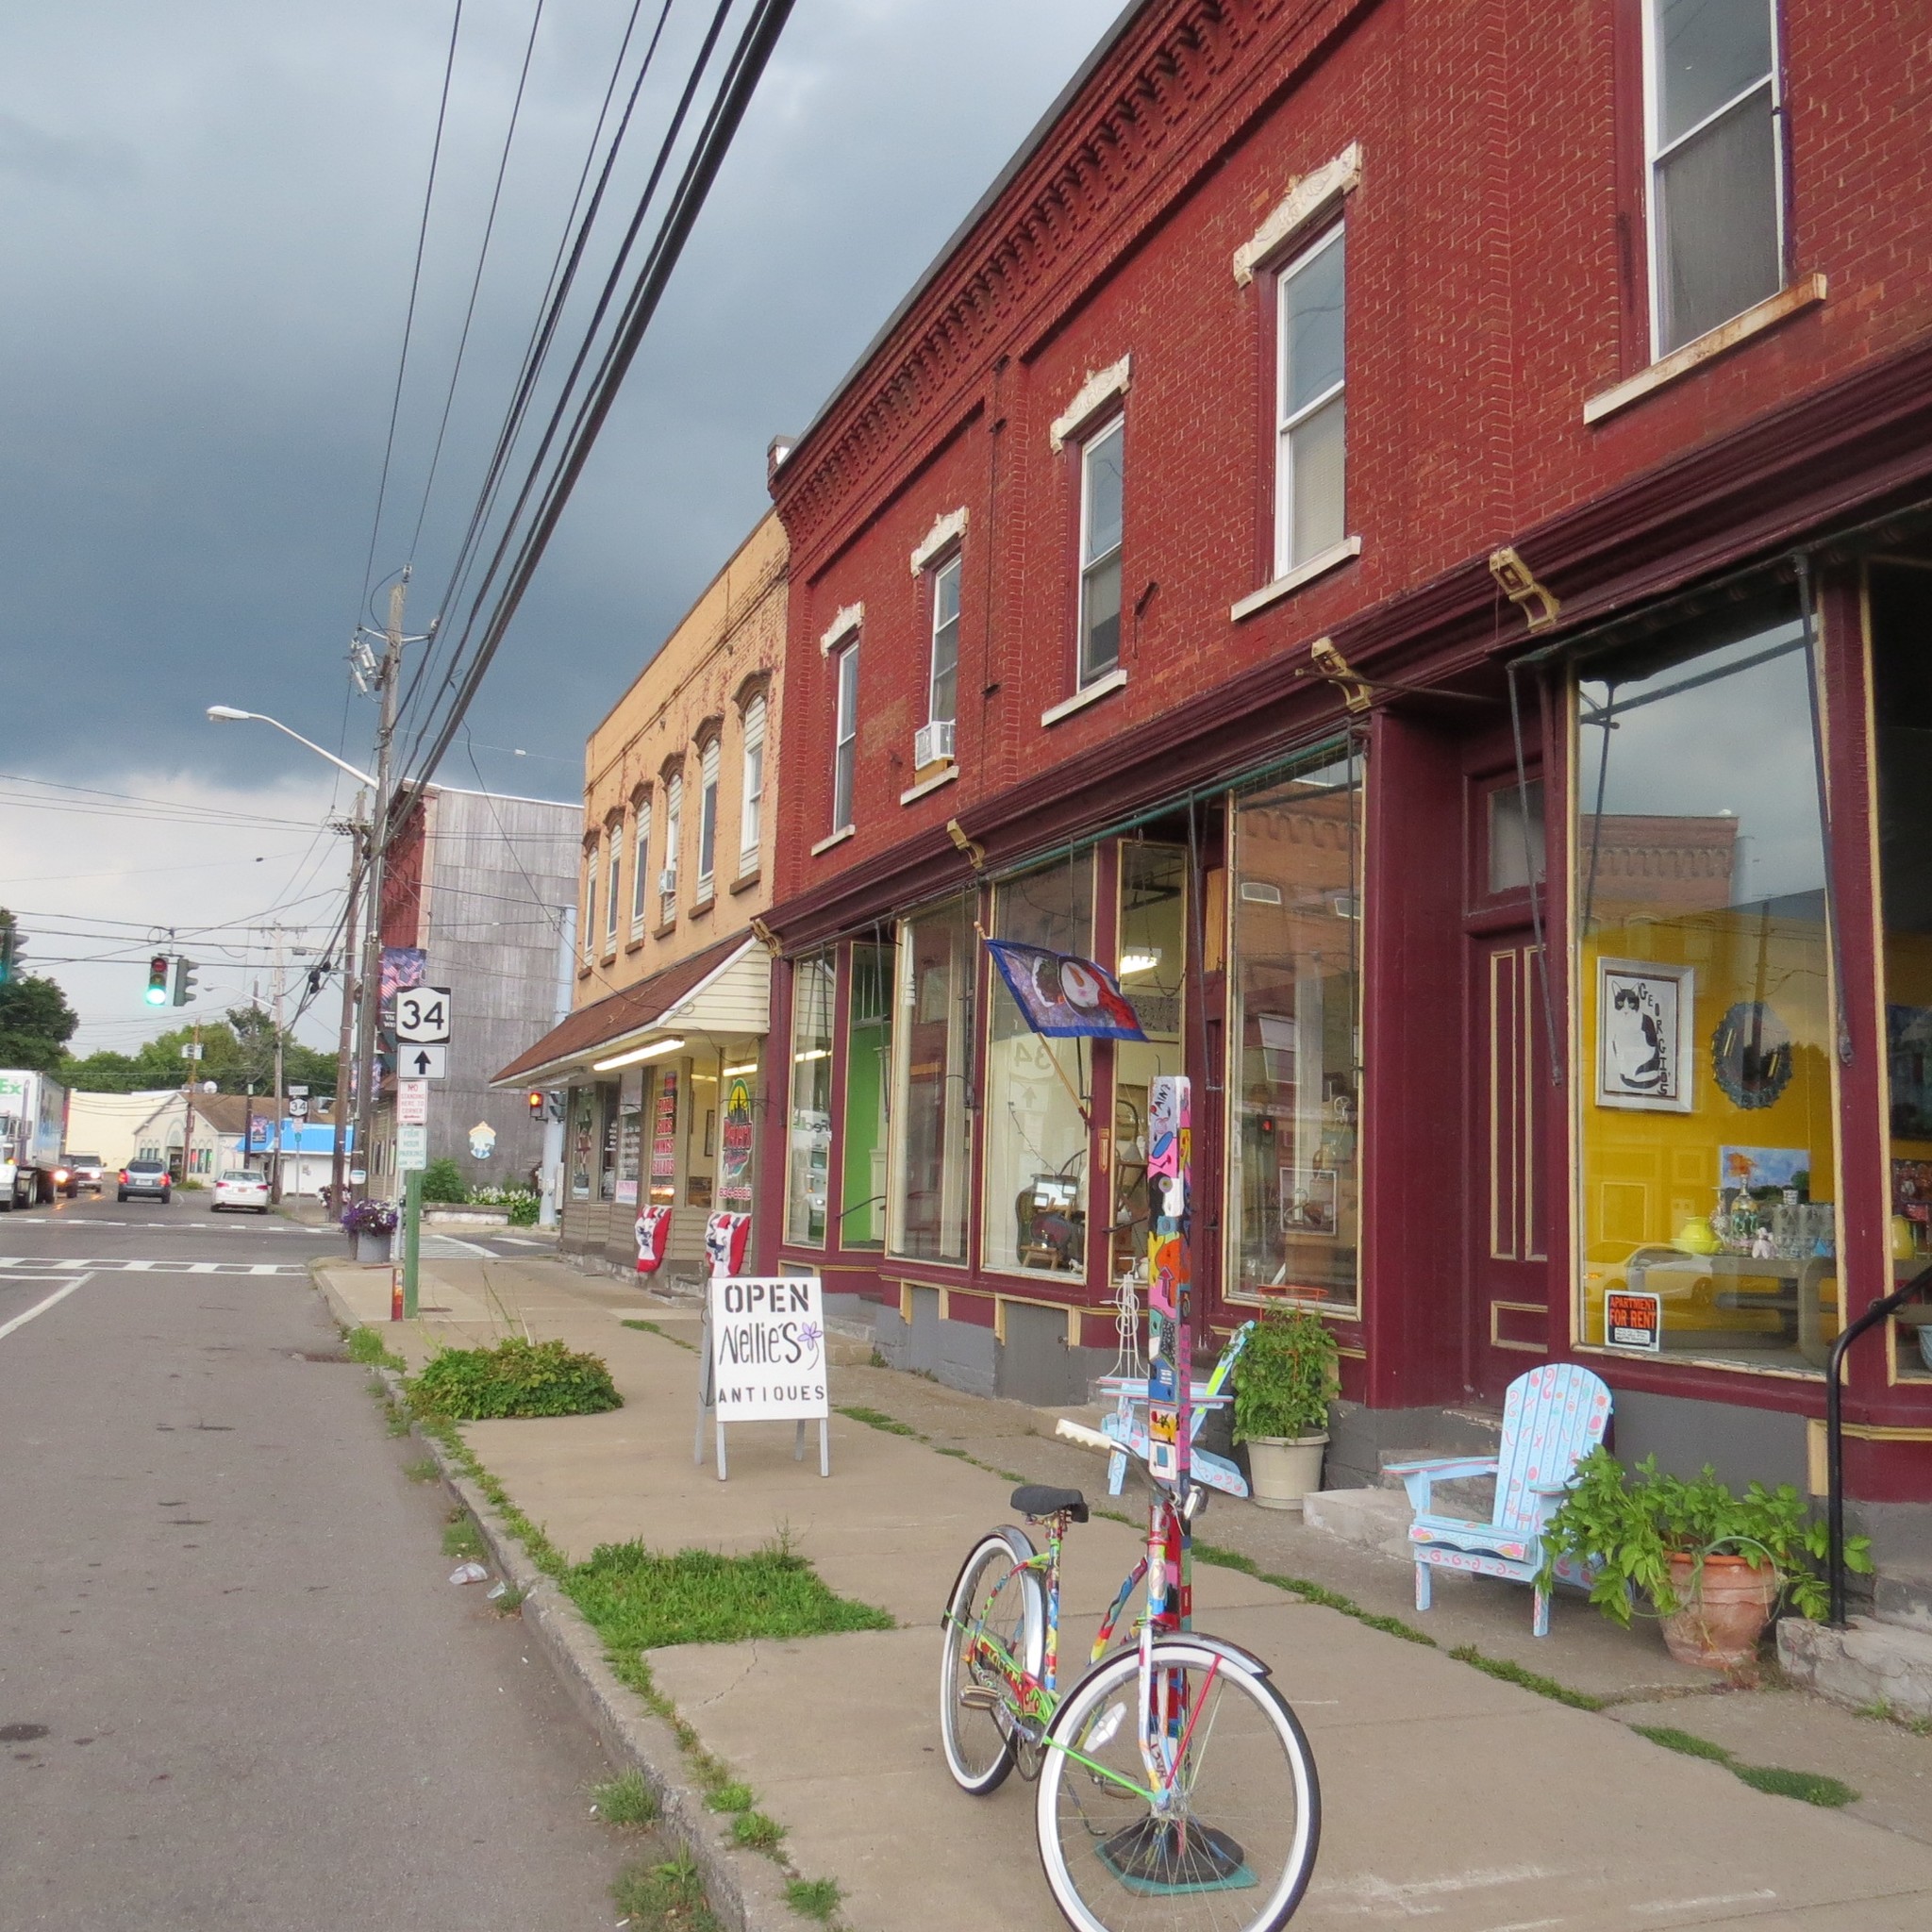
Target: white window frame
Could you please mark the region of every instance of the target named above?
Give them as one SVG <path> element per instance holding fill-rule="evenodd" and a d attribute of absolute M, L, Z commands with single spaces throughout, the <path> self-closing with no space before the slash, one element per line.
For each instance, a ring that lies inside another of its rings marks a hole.
<path fill-rule="evenodd" d="M 961 620 L 962 552 L 958 548 L 929 567 L 931 615 L 928 663 L 928 697 L 926 713 L 927 723 L 942 722 L 957 724 L 958 709 L 958 646 Z M 944 720 L 940 720 L 935 696 L 938 675 L 937 654 L 941 629 L 941 586 L 949 574 L 956 578 L 955 610 L 952 621 L 954 658 L 952 668 L 954 693 L 952 709 Z"/>
<path fill-rule="evenodd" d="M 1275 345 L 1274 367 L 1275 409 L 1274 579 L 1281 580 L 1323 552 L 1303 558 L 1292 555 L 1294 508 L 1292 441 L 1295 430 L 1340 396 L 1346 408 L 1347 328 L 1346 290 L 1343 296 L 1343 375 L 1334 384 L 1292 411 L 1285 412 L 1290 340 L 1286 314 L 1290 286 L 1325 249 L 1341 243 L 1347 225 L 1339 219 L 1285 264 L 1275 278 Z M 1344 427 L 1342 468 L 1343 507 L 1342 528 L 1346 532 L 1347 444 Z"/>
<path fill-rule="evenodd" d="M 681 842 L 682 773 L 674 773 L 664 780 L 666 806 L 666 835 L 664 870 L 671 874 L 672 886 L 669 891 L 659 893 L 659 925 L 670 923 L 675 917 L 677 878 Z"/>
<path fill-rule="evenodd" d="M 642 936 L 648 901 L 649 873 L 649 851 L 652 816 L 652 801 L 648 795 L 639 802 L 635 809 L 633 846 L 634 875 L 630 915 L 631 936 L 634 940 Z"/>
<path fill-rule="evenodd" d="M 607 900 L 604 931 L 604 942 L 606 951 L 614 949 L 618 931 L 621 891 L 622 848 L 621 825 L 613 825 L 607 828 L 606 842 L 608 857 Z"/>
<path fill-rule="evenodd" d="M 698 846 L 698 871 L 693 903 L 702 905 L 713 898 L 722 747 L 720 739 L 714 735 L 706 743 L 700 755 L 700 818 Z"/>
<path fill-rule="evenodd" d="M 1769 88 L 1773 126 L 1773 188 L 1778 281 L 1773 296 L 1787 287 L 1786 183 L 1781 84 L 1780 0 L 1761 0 L 1770 16 L 1770 62 L 1768 75 L 1737 92 L 1666 144 L 1658 144 L 1664 95 L 1658 79 L 1658 0 L 1642 0 L 1641 10 L 1642 39 L 1644 172 L 1642 188 L 1649 292 L 1648 337 L 1652 363 L 1687 347 L 1697 336 L 1664 349 L 1662 217 L 1657 185 L 1660 167 L 1674 154 L 1759 90 Z"/>
<path fill-rule="evenodd" d="M 1080 444 L 1080 492 L 1078 536 L 1079 576 L 1076 647 L 1076 690 L 1081 691 L 1109 676 L 1121 667 L 1121 639 L 1118 629 L 1113 662 L 1094 669 L 1088 666 L 1088 596 L 1091 577 L 1097 569 L 1123 556 L 1124 534 L 1124 465 L 1122 461 L 1122 529 L 1120 539 L 1108 550 L 1091 558 L 1087 553 L 1090 504 L 1093 456 L 1111 439 L 1120 438 L 1124 454 L 1124 415 L 1121 412 L 1096 427 Z M 1124 624 L 1126 606 L 1124 573 L 1120 577 L 1121 602 L 1117 624 Z"/>
<path fill-rule="evenodd" d="M 855 637 L 835 654 L 835 726 L 833 755 L 833 833 L 852 829 L 856 812 L 856 749 L 859 638 Z"/>
<path fill-rule="evenodd" d="M 596 922 L 598 877 L 600 867 L 601 850 L 597 844 L 590 848 L 586 868 L 585 912 L 581 947 L 582 958 L 587 963 L 594 958 L 596 947 Z"/>
<path fill-rule="evenodd" d="M 740 840 L 740 876 L 757 869 L 761 842 L 761 804 L 763 799 L 767 700 L 762 691 L 752 698 L 744 708 Z"/>

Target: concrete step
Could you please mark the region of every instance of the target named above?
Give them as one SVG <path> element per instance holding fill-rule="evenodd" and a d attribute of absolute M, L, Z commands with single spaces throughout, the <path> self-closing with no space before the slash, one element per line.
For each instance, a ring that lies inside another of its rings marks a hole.
<path fill-rule="evenodd" d="M 1777 1624 L 1778 1659 L 1793 1681 L 1856 1711 L 1882 1706 L 1893 1715 L 1914 1719 L 1932 1718 L 1932 1631 L 1905 1627 L 1873 1618 L 1853 1618 L 1844 1631 L 1788 1616 Z"/>
<path fill-rule="evenodd" d="M 1408 1560 L 1407 1529 L 1413 1515 L 1402 1491 L 1377 1488 L 1356 1488 L 1311 1492 L 1304 1499 L 1304 1524 L 1327 1532 L 1346 1541 L 1402 1559 Z"/>
<path fill-rule="evenodd" d="M 1874 1579 L 1874 1616 L 1878 1622 L 1932 1635 L 1932 1573 L 1882 1568 Z"/>

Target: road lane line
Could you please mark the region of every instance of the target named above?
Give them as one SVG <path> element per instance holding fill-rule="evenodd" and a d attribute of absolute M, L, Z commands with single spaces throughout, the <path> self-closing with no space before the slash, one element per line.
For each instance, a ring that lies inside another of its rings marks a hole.
<path fill-rule="evenodd" d="M 0 1340 L 3 1340 L 70 1295 L 90 1277 L 83 1274 L 67 1282 L 54 1293 L 22 1313 L 0 1324 Z"/>

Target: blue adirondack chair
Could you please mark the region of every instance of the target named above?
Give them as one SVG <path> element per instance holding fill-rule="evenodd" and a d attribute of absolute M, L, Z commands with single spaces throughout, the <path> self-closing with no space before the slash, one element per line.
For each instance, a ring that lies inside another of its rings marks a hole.
<path fill-rule="evenodd" d="M 1582 1457 L 1602 1442 L 1612 1407 L 1609 1388 L 1595 1374 L 1576 1365 L 1555 1364 L 1530 1371 L 1511 1383 L 1507 1392 L 1499 1455 L 1495 1457 L 1450 1458 L 1391 1464 L 1388 1472 L 1402 1476 L 1415 1515 L 1408 1533 L 1415 1556 L 1417 1609 L 1424 1612 L 1431 1605 L 1431 1568 L 1439 1567 L 1529 1583 L 1535 1591 L 1533 1630 L 1538 1638 L 1549 1634 L 1548 1592 L 1535 1583 L 1543 1563 L 1542 1531 L 1559 1506 Z M 1440 1514 L 1431 1510 L 1431 1484 L 1491 1475 L 1496 1478 L 1494 1507 L 1488 1524 Z"/>

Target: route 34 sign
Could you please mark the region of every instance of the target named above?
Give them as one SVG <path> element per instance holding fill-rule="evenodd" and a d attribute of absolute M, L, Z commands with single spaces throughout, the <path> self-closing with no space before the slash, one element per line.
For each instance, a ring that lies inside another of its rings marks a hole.
<path fill-rule="evenodd" d="M 398 991 L 395 996 L 395 1036 L 399 1042 L 421 1044 L 446 1043 L 451 1038 L 451 989 L 426 986 Z"/>

